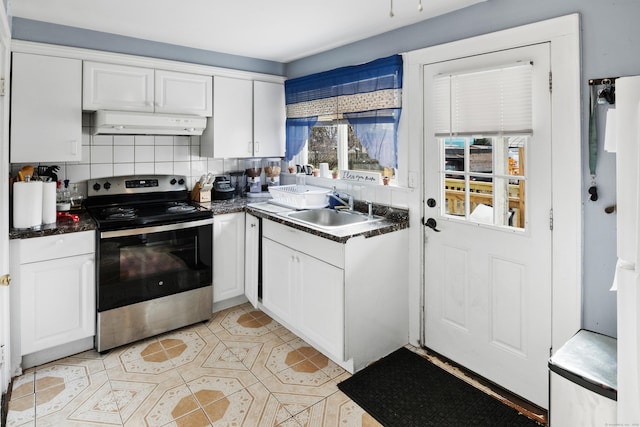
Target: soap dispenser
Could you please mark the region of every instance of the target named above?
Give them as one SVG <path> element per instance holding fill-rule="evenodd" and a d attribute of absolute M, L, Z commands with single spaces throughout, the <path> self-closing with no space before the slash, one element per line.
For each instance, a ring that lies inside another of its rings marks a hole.
<path fill-rule="evenodd" d="M 329 201 L 329 208 L 334 209 L 335 209 L 335 207 L 340 205 L 340 203 L 335 199 L 340 196 L 339 195 L 335 186 L 334 185 L 332 192 L 330 193 L 330 197 L 328 197 Z"/>

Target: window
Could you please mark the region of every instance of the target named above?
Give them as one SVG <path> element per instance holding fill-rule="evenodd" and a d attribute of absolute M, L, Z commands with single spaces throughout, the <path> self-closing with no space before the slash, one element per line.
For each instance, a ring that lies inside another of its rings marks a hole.
<path fill-rule="evenodd" d="M 439 138 L 443 163 L 442 168 L 443 214 L 448 216 L 480 223 L 517 228 L 524 228 L 525 220 L 525 190 L 526 178 L 524 173 L 525 169 L 526 147 L 530 138 L 525 135 L 520 136 L 473 138 Z"/>
<path fill-rule="evenodd" d="M 315 167 L 322 162 L 329 163 L 330 168 L 370 171 L 379 171 L 385 175 L 392 176 L 397 165 L 397 129 L 401 110 L 402 58 L 399 54 L 361 65 L 342 68 L 286 81 L 285 86 L 287 109 L 287 139 L 285 160 L 300 164 L 312 163 Z"/>
<path fill-rule="evenodd" d="M 527 147 L 532 135 L 532 63 L 527 60 L 497 68 L 476 70 L 461 73 L 436 76 L 434 83 L 436 135 L 439 149 L 441 184 L 441 207 L 443 215 L 472 222 L 519 229 L 524 229 L 526 222 L 526 179 L 525 170 Z"/>
<path fill-rule="evenodd" d="M 319 163 L 327 163 L 330 170 L 336 169 L 341 170 L 372 171 L 379 172 L 384 176 L 394 177 L 395 169 L 382 166 L 378 160 L 370 156 L 366 148 L 362 144 L 359 137 L 355 133 L 353 126 L 347 123 L 340 123 L 334 124 L 329 122 L 319 124 L 311 128 L 308 142 L 302 150 L 292 161 L 296 164 L 310 164 L 319 169 Z"/>

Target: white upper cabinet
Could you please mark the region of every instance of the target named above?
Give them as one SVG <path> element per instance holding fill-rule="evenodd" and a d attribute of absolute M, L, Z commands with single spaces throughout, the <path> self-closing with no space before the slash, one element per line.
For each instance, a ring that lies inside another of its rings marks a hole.
<path fill-rule="evenodd" d="M 208 76 L 129 66 L 85 61 L 83 75 L 83 109 L 88 111 L 103 110 L 131 111 L 212 116 L 212 77 Z"/>
<path fill-rule="evenodd" d="M 154 112 L 154 70 L 143 68 L 112 64 L 85 61 L 83 71 L 83 109 L 88 111 L 101 110 L 110 110 L 150 112 Z"/>
<path fill-rule="evenodd" d="M 203 116 L 212 116 L 212 76 L 207 76 L 190 74 L 160 70 L 155 70 L 155 112 L 160 113 L 168 113 L 187 114 Z"/>
<path fill-rule="evenodd" d="M 225 158 L 270 157 L 283 157 L 285 149 L 285 105 L 283 84 L 224 77 L 214 76 L 214 89 L 213 93 L 214 113 L 201 139 L 201 154 L 206 157 Z"/>
<path fill-rule="evenodd" d="M 254 119 L 253 123 L 254 127 L 254 155 L 257 157 L 280 157 L 284 156 L 285 146 L 285 125 L 286 121 L 285 98 L 285 94 L 283 84 L 258 81 L 254 81 Z"/>
<path fill-rule="evenodd" d="M 233 78 L 214 76 L 214 114 L 201 138 L 201 149 L 206 157 L 224 158 L 253 157 L 253 138 L 252 134 L 253 108 L 252 81 Z"/>
<path fill-rule="evenodd" d="M 80 161 L 82 152 L 81 148 L 82 136 L 82 60 L 21 53 L 13 53 L 13 61 L 11 106 L 11 122 L 10 161 L 14 163 L 29 162 L 49 162 Z"/>

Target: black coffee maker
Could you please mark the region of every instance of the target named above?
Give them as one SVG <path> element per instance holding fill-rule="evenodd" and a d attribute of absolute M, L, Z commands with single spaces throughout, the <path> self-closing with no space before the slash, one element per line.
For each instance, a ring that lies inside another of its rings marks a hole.
<path fill-rule="evenodd" d="M 216 177 L 213 183 L 212 194 L 212 200 L 227 200 L 233 198 L 235 193 L 235 188 L 231 184 L 229 177 L 224 175 Z"/>

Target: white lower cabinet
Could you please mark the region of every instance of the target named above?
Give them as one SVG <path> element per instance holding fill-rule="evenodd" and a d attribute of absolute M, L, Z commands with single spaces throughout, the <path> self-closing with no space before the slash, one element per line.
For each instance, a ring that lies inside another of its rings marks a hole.
<path fill-rule="evenodd" d="M 95 335 L 95 263 L 94 259 L 95 235 L 93 231 L 81 232 L 20 240 L 11 242 L 11 248 L 17 265 L 13 267 L 17 274 L 16 282 L 11 295 L 13 306 L 19 309 L 12 311 L 12 319 L 20 322 L 12 323 L 12 340 L 16 338 L 19 345 L 19 356 L 26 355 L 71 343 Z"/>
<path fill-rule="evenodd" d="M 215 215 L 213 231 L 213 300 L 215 304 L 244 294 L 244 258 L 245 212 Z"/>
<path fill-rule="evenodd" d="M 95 331 L 94 276 L 94 255 L 89 254 L 31 263 L 22 265 L 20 274 L 21 280 L 21 330 L 21 349 L 23 354 L 29 354 L 52 347 L 94 335 Z"/>
<path fill-rule="evenodd" d="M 408 265 L 405 256 L 408 238 L 408 229 L 369 238 L 357 237 L 341 243 L 269 220 L 262 220 L 262 309 L 335 362 L 349 371 L 354 372 L 408 343 Z"/>
<path fill-rule="evenodd" d="M 344 318 L 343 301 L 344 289 L 343 270 L 319 259 L 310 256 L 265 237 L 263 241 L 263 296 L 262 303 L 284 322 L 301 330 L 318 345 L 335 357 L 342 358 L 344 338 Z"/>

